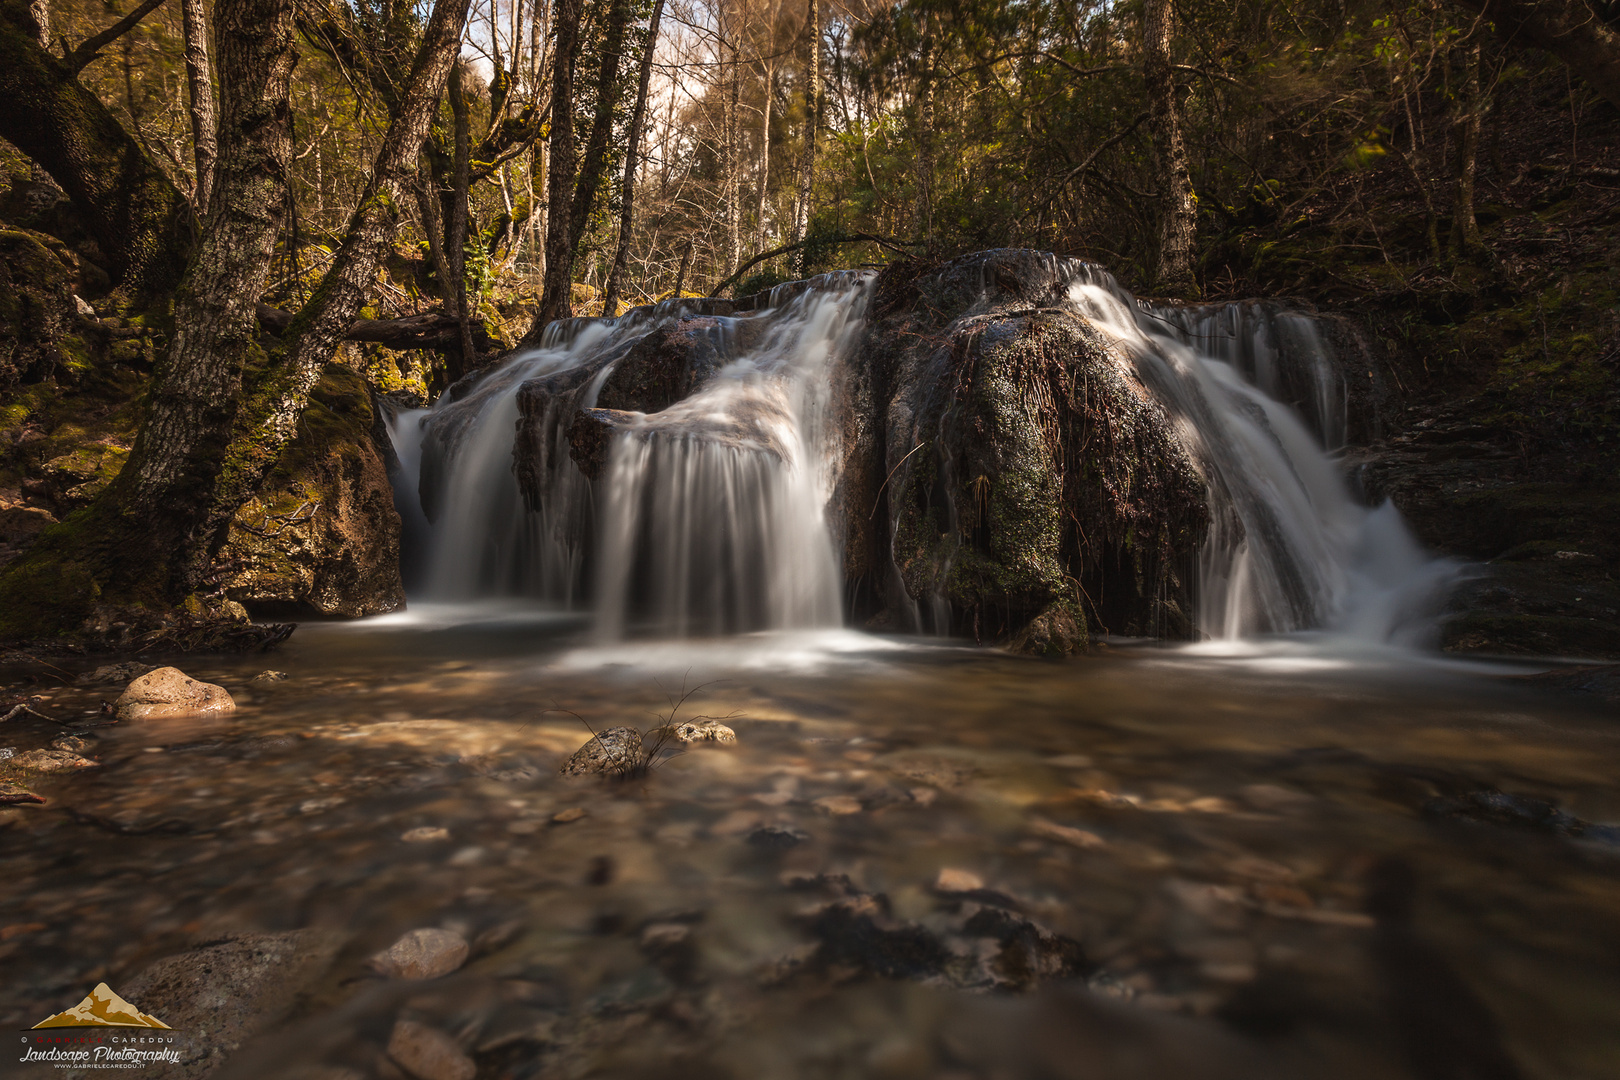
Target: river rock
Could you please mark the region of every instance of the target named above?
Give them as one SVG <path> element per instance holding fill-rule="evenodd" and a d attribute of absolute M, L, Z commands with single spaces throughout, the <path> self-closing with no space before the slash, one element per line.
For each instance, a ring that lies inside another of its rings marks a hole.
<path fill-rule="evenodd" d="M 373 957 L 371 963 L 373 969 L 388 977 L 415 980 L 436 978 L 457 970 L 466 962 L 470 951 L 467 939 L 454 931 L 437 928 L 424 928 L 407 932 L 387 950 Z"/>
<path fill-rule="evenodd" d="M 418 1080 L 473 1080 L 477 1070 L 475 1063 L 450 1036 L 441 1031 L 413 1021 L 399 1021 L 394 1028 L 387 1047 L 388 1056 Z"/>
<path fill-rule="evenodd" d="M 737 738 L 733 729 L 717 720 L 707 718 L 684 721 L 659 727 L 647 732 L 644 742 L 676 742 L 687 745 L 705 742 L 732 745 L 736 744 Z"/>
<path fill-rule="evenodd" d="M 601 731 L 571 756 L 559 770 L 562 776 L 599 776 L 615 778 L 629 776 L 646 767 L 645 752 L 641 733 L 630 727 L 613 727 Z"/>
<path fill-rule="evenodd" d="M 247 1039 L 280 1020 L 327 971 L 343 940 L 324 931 L 306 929 L 292 932 L 232 935 L 202 948 L 161 959 L 118 988 L 122 996 L 184 1035 L 174 1045 L 182 1055 L 181 1064 L 153 1073 L 169 1080 L 199 1080 L 214 1073 Z"/>
<path fill-rule="evenodd" d="M 230 694 L 222 687 L 192 679 L 177 668 L 164 666 L 135 679 L 113 705 L 115 714 L 121 720 L 158 719 L 204 713 L 233 711 L 236 706 Z"/>

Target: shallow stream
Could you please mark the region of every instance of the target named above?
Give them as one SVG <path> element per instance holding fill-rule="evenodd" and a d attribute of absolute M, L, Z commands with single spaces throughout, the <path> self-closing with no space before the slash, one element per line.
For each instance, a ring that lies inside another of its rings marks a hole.
<path fill-rule="evenodd" d="M 1612 717 L 1563 704 L 1510 669 L 1306 640 L 1170 649 L 1119 643 L 1067 664 L 843 632 L 598 647 L 578 620 L 513 607 L 415 612 L 349 625 L 306 625 L 273 655 L 179 661 L 189 674 L 227 686 L 240 707 L 222 720 L 125 722 L 92 730 L 97 768 L 30 779 L 48 805 L 0 809 L 0 1021 L 14 1031 L 71 1006 L 101 980 L 122 993 L 152 961 L 239 934 L 307 930 L 335 959 L 315 966 L 269 1029 L 236 1053 L 220 1076 L 403 1076 L 378 1054 L 402 1017 L 450 1034 L 486 1077 L 1482 1077 L 1595 1078 L 1620 1076 L 1620 830 L 1620 731 Z M 597 729 L 656 726 L 686 689 L 678 717 L 723 717 L 738 741 L 670 756 L 645 778 L 617 783 L 560 778 L 557 767 Z M 471 960 L 445 979 L 406 984 L 370 974 L 365 961 L 408 930 L 450 927 L 471 941 Z M 49 667 L 8 667 L 8 684 L 58 720 L 88 727 L 117 688 L 57 687 Z M 26 717 L 0 724 L 0 746 L 44 747 L 63 727 Z M 290 676 L 276 684 L 250 681 L 268 665 Z M 163 1002 L 126 996 L 160 1018 Z"/>

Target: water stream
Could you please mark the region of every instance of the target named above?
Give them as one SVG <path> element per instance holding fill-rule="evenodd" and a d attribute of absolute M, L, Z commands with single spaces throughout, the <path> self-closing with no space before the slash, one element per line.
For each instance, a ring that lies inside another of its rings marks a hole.
<path fill-rule="evenodd" d="M 71 729 L 95 767 L 24 778 L 48 803 L 0 808 L 0 1021 L 17 1030 L 74 1005 L 101 980 L 177 1030 L 194 1078 L 225 1057 L 221 1080 L 401 1080 L 399 1025 L 431 1029 L 450 1050 L 442 1075 L 494 1080 L 621 1078 L 1016 1080 L 1434 1080 L 1447 1076 L 1606 1080 L 1620 1073 L 1620 743 L 1612 717 L 1551 695 L 1534 667 L 1464 662 L 1414 649 L 1426 609 L 1456 569 L 1419 551 L 1394 512 L 1351 500 L 1329 451 L 1347 428 L 1333 357 L 1302 313 L 1145 307 L 1093 267 L 1063 265 L 1069 304 L 1103 328 L 1198 447 L 1216 525 L 1204 554 L 1202 644 L 1174 648 L 1113 642 L 1069 664 L 845 628 L 829 527 L 828 371 L 857 340 L 870 284 L 859 275 L 830 278 L 763 311 L 695 324 L 719 358 L 715 380 L 668 412 L 620 416 L 594 496 L 570 455 L 567 424 L 643 337 L 692 313 L 674 304 L 616 321 L 576 320 L 431 408 L 394 416 L 408 530 L 422 541 L 409 610 L 371 620 L 307 625 L 271 656 L 168 658 L 236 695 L 234 714 L 111 724 L 98 707 L 119 688 L 73 685 L 76 671 L 5 657 L 0 677 L 44 714 L 0 724 L 0 749 L 41 749 Z M 557 768 L 598 730 L 700 716 L 732 726 L 736 744 L 692 747 L 628 783 L 564 778 Z M 455 973 L 419 983 L 379 977 L 369 960 L 410 930 L 450 930 L 470 946 Z M 538 415 L 520 388 L 541 377 L 564 390 Z M 513 473 L 514 430 L 537 438 L 527 480 Z M 144 977 L 158 961 L 185 966 L 190 981 Z M 241 943 L 259 959 L 239 967 L 218 958 Z M 19 1075 L 85 1076 L 39 1065 Z"/>

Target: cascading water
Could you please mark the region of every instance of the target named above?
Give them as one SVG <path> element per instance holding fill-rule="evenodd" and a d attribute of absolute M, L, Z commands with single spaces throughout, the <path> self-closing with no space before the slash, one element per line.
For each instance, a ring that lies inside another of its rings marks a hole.
<path fill-rule="evenodd" d="M 838 273 L 778 291 L 761 311 L 693 320 L 695 306 L 670 301 L 615 320 L 577 319 L 551 326 L 540 348 L 520 354 L 427 409 L 401 414 L 392 422 L 410 507 L 426 511 L 413 529 L 427 534 L 427 566 L 413 594 L 429 601 L 517 595 L 594 613 L 599 637 L 616 640 L 637 629 L 676 637 L 841 624 L 841 580 L 826 517 L 838 440 L 828 421 L 830 374 L 864 329 L 871 275 Z M 1422 631 L 1424 612 L 1456 571 L 1420 551 L 1392 506 L 1369 509 L 1354 502 L 1329 453 L 1346 442 L 1345 381 L 1311 315 L 1264 303 L 1158 306 L 1139 302 L 1096 265 L 1051 260 L 1063 303 L 1113 340 L 1195 450 L 1208 482 L 1211 523 L 1200 566 L 1198 625 L 1203 634 L 1221 639 L 1319 629 L 1382 641 L 1405 641 Z M 669 402 L 590 414 L 607 434 L 606 456 L 593 483 L 581 469 L 577 425 L 633 350 L 673 327 L 700 338 L 712 355 L 703 380 Z M 530 448 L 514 470 L 514 429 Z"/>
<path fill-rule="evenodd" d="M 634 628 L 678 636 L 841 625 L 841 584 L 824 515 L 832 465 L 824 429 L 830 366 L 861 329 L 871 274 L 827 274 L 808 289 L 781 288 L 763 312 L 701 319 L 715 371 L 694 394 L 657 411 L 616 413 L 596 506 L 589 481 L 570 458 L 570 428 L 581 409 L 591 409 L 614 368 L 643 337 L 695 313 L 687 303 L 666 303 L 617 320 L 576 320 L 551 326 L 540 348 L 512 359 L 453 400 L 396 417 L 392 429 L 402 463 L 422 462 L 414 482 L 430 512 L 428 572 L 418 591 L 422 598 L 441 601 L 516 594 L 574 608 L 589 600 L 600 637 L 615 640 Z M 526 500 L 513 473 L 513 431 L 520 421 L 522 388 L 543 381 L 551 390 L 532 423 L 534 459 L 526 465 L 538 492 Z"/>
<path fill-rule="evenodd" d="M 1423 553 L 1391 503 L 1373 509 L 1357 504 L 1325 448 L 1342 447 L 1345 429 L 1344 384 L 1321 337 L 1304 313 L 1251 311 L 1241 304 L 1172 307 L 1139 303 L 1102 269 L 1082 265 L 1070 285 L 1069 302 L 1128 352 L 1145 384 L 1183 425 L 1209 472 L 1211 527 L 1201 560 L 1199 627 L 1217 639 L 1321 629 L 1366 640 L 1414 643 L 1426 630 L 1432 604 L 1455 576 L 1455 566 Z M 1314 433 L 1298 413 L 1276 400 L 1287 386 L 1304 395 Z"/>

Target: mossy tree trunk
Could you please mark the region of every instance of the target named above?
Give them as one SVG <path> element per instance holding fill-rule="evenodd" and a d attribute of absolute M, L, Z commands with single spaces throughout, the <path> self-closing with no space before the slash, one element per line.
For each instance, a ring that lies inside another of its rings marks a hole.
<path fill-rule="evenodd" d="M 36 13 L 26 0 L 0 0 L 0 134 L 45 169 L 71 198 L 100 247 L 107 273 L 117 285 L 136 296 L 168 292 L 180 282 L 195 236 L 195 221 L 189 202 L 95 95 L 78 82 L 75 69 L 42 48 L 37 37 L 41 30 Z"/>

